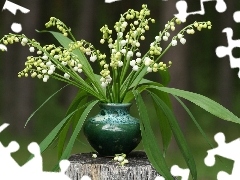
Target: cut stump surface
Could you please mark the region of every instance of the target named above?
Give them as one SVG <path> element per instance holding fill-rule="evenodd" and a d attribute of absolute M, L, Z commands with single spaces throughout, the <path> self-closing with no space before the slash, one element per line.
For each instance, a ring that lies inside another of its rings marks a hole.
<path fill-rule="evenodd" d="M 85 175 L 89 176 L 93 180 L 154 180 L 158 176 L 160 176 L 152 166 L 147 157 L 144 151 L 134 151 L 125 158 L 128 159 L 129 163 L 122 166 L 117 162 L 113 160 L 113 157 L 104 157 L 98 156 L 97 158 L 93 158 L 91 153 L 84 153 L 72 155 L 69 159 L 71 164 L 66 173 L 72 180 L 80 180 Z"/>

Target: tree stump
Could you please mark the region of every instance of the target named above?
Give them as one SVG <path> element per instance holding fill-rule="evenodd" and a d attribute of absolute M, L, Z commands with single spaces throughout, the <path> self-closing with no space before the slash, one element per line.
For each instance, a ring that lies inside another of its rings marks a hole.
<path fill-rule="evenodd" d="M 72 180 L 79 180 L 85 175 L 89 176 L 93 180 L 154 180 L 158 176 L 160 176 L 152 166 L 148 159 L 146 155 L 143 151 L 134 151 L 126 157 L 129 161 L 129 163 L 122 166 L 117 162 L 113 160 L 113 157 L 104 157 L 98 156 L 97 158 L 93 158 L 91 153 L 85 153 L 72 155 L 69 159 L 71 164 L 66 173 Z"/>

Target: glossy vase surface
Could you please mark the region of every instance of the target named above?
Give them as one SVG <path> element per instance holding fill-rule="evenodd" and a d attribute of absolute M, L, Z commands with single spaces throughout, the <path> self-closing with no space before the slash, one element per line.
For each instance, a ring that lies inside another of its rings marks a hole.
<path fill-rule="evenodd" d="M 131 105 L 130 103 L 103 103 L 99 104 L 100 110 L 99 114 L 87 120 L 84 125 L 84 133 L 87 139 L 90 144 L 100 155 L 105 156 L 113 156 L 116 154 L 124 153 L 126 154 L 130 153 L 133 149 L 137 147 L 137 146 L 141 140 L 141 134 L 139 120 L 133 117 L 129 114 L 129 110 Z"/>

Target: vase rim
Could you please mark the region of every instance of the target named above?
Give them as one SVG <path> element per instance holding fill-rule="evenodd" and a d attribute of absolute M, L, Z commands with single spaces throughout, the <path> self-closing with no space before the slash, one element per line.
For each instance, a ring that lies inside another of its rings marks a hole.
<path fill-rule="evenodd" d="M 99 103 L 100 106 L 109 106 L 114 107 L 112 106 L 117 107 L 127 107 L 132 105 L 132 103 Z"/>

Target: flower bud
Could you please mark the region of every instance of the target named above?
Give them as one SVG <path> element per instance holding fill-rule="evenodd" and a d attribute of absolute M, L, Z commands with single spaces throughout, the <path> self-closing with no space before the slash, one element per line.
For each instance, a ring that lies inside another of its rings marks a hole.
<path fill-rule="evenodd" d="M 70 77 L 71 76 L 67 73 L 65 73 L 64 76 L 64 78 L 69 79 Z"/>
<path fill-rule="evenodd" d="M 21 42 L 25 44 L 29 41 L 28 40 L 27 38 L 23 38 Z"/>
<path fill-rule="evenodd" d="M 163 40 L 166 41 L 168 40 L 168 37 L 167 36 L 163 36 Z"/>
<path fill-rule="evenodd" d="M 152 72 L 152 68 L 150 67 L 148 67 L 147 70 L 147 72 Z"/>
<path fill-rule="evenodd" d="M 95 62 L 97 58 L 96 55 L 94 55 L 90 57 L 90 61 L 93 62 Z"/>
<path fill-rule="evenodd" d="M 97 154 L 92 154 L 93 159 L 94 158 L 97 158 Z"/>
<path fill-rule="evenodd" d="M 117 160 L 120 162 L 122 162 L 124 159 L 124 157 L 120 156 L 119 155 Z"/>
<path fill-rule="evenodd" d="M 134 65 L 132 69 L 134 70 L 132 71 L 138 71 L 139 68 L 138 65 Z"/>
<path fill-rule="evenodd" d="M 186 39 L 185 38 L 181 38 L 180 41 L 183 45 L 186 43 Z"/>
<path fill-rule="evenodd" d="M 145 37 L 143 36 L 140 37 L 141 40 L 145 40 Z"/>
<path fill-rule="evenodd" d="M 138 64 L 141 63 L 141 58 L 137 58 L 136 61 Z"/>
<path fill-rule="evenodd" d="M 53 74 L 53 70 L 48 70 L 48 74 L 50 75 Z"/>
<path fill-rule="evenodd" d="M 136 55 L 137 57 L 141 57 L 141 53 L 139 52 L 137 52 Z"/>
<path fill-rule="evenodd" d="M 173 39 L 175 40 L 172 40 L 171 44 L 173 45 L 171 46 L 176 46 L 177 44 L 177 40 Z"/>
<path fill-rule="evenodd" d="M 123 66 L 123 62 L 122 61 L 118 61 L 118 67 L 122 67 Z"/>
<path fill-rule="evenodd" d="M 104 44 L 105 40 L 103 39 L 101 39 L 100 42 L 102 44 Z"/>

